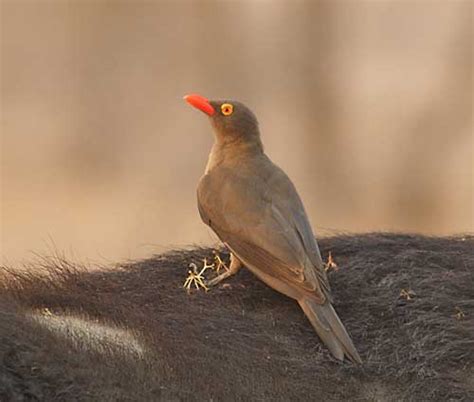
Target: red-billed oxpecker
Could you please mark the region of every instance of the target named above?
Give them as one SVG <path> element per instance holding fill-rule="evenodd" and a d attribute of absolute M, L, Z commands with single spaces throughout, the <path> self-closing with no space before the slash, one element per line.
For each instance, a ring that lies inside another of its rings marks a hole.
<path fill-rule="evenodd" d="M 197 191 L 199 211 L 202 219 L 217 235 L 231 252 L 230 269 L 207 283 L 209 287 L 236 273 L 243 264 L 268 286 L 297 301 L 322 340 L 337 359 L 343 360 L 346 355 L 352 362 L 361 363 L 361 359 L 350 337 L 331 304 L 331 292 L 321 255 L 302 202 L 293 184 L 284 171 L 274 164 L 264 152 L 257 120 L 252 111 L 240 102 L 228 100 L 210 100 L 194 94 L 185 96 L 186 101 L 209 117 L 215 136 L 215 142 L 210 153 L 205 172 L 199 182 Z"/>

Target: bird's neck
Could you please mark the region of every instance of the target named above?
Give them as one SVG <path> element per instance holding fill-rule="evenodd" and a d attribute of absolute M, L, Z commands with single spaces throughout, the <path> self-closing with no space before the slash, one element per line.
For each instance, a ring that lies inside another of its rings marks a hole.
<path fill-rule="evenodd" d="M 218 166 L 223 165 L 230 165 L 242 162 L 249 158 L 255 157 L 263 154 L 263 145 L 259 137 L 249 140 L 248 139 L 242 140 L 224 141 L 217 138 L 213 145 L 209 157 L 205 172 L 207 173 Z"/>

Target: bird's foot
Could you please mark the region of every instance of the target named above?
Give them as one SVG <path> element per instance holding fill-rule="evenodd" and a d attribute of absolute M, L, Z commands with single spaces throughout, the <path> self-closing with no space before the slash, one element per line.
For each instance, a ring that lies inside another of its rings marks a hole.
<path fill-rule="evenodd" d="M 213 251 L 214 255 L 214 263 L 213 265 L 215 270 L 218 275 L 220 271 L 223 267 L 225 270 L 225 271 L 229 271 L 229 268 L 223 260 L 222 260 L 218 251 L 215 250 Z"/>
<path fill-rule="evenodd" d="M 208 262 L 204 258 L 204 265 L 202 269 L 198 272 L 196 264 L 192 263 L 188 266 L 193 269 L 188 270 L 188 276 L 183 285 L 183 289 L 184 287 L 189 293 L 194 285 L 197 291 L 202 288 L 207 291 L 209 290 L 205 282 L 205 278 L 202 274 L 208 269 L 212 267 L 206 263 Z"/>
<path fill-rule="evenodd" d="M 226 269 L 226 271 L 214 278 L 206 282 L 206 286 L 210 288 L 211 287 L 215 286 L 225 279 L 233 275 L 239 271 L 242 266 L 242 264 L 240 260 L 232 254 L 231 253 L 230 261 L 230 265 L 227 269 L 227 267 L 218 256 L 216 253 L 217 258 L 218 257 L 222 264 Z"/>
<path fill-rule="evenodd" d="M 221 258 L 218 252 L 214 251 L 214 263 L 210 264 L 205 257 L 203 260 L 203 267 L 198 271 L 198 266 L 194 263 L 189 264 L 190 270 L 188 270 L 188 275 L 183 285 L 183 287 L 189 292 L 194 288 L 198 290 L 202 288 L 208 291 L 210 287 L 215 286 L 225 279 L 235 274 L 239 270 L 242 265 L 240 261 L 232 253 L 231 255 L 229 268 Z M 223 267 L 226 271 L 209 280 L 205 279 L 204 272 L 209 269 L 213 269 L 218 273 Z"/>

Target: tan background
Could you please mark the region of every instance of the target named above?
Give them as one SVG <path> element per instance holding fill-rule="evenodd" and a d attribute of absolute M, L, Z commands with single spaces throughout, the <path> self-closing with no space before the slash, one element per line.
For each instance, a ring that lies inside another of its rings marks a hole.
<path fill-rule="evenodd" d="M 200 221 L 195 204 L 195 186 L 203 170 L 212 140 L 209 124 L 202 115 L 186 106 L 180 98 L 190 91 L 210 97 L 239 99 L 253 108 L 259 117 L 268 154 L 292 177 L 301 194 L 316 232 L 390 230 L 440 234 L 473 231 L 472 1 L 219 1 L 127 2 L 110 1 L 2 1 L 1 79 L 2 123 L 1 197 L 2 259 L 10 262 L 30 256 L 30 251 L 43 251 L 52 245 L 77 257 L 108 261 L 143 256 L 179 245 L 215 242 L 215 237 Z"/>

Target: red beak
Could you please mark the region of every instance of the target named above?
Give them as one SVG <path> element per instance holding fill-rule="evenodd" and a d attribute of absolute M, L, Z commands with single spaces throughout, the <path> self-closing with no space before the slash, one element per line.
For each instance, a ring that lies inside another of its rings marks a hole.
<path fill-rule="evenodd" d="M 211 116 L 215 113 L 215 109 L 213 107 L 209 102 L 209 100 L 199 95 L 195 94 L 191 94 L 190 95 L 186 95 L 183 99 L 185 100 L 194 107 L 202 111 L 208 115 Z"/>

